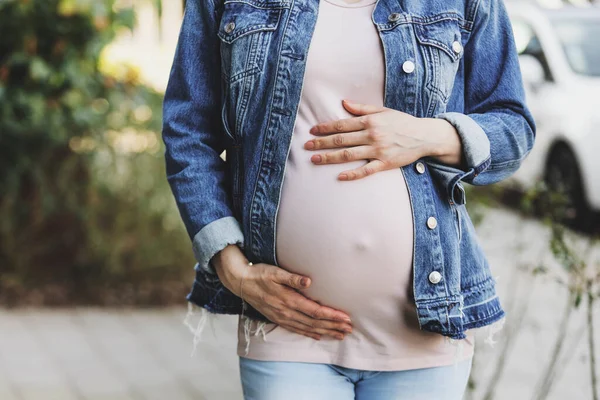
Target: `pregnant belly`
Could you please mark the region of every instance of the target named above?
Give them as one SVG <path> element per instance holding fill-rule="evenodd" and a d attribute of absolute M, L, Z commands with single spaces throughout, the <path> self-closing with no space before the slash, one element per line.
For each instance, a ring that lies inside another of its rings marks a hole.
<path fill-rule="evenodd" d="M 312 281 L 311 286 L 301 292 L 319 303 L 348 312 L 356 324 L 356 318 L 389 319 L 398 318 L 386 314 L 397 312 L 412 295 L 413 223 L 409 196 L 402 172 L 399 168 L 383 171 L 355 181 L 338 181 L 337 175 L 365 164 L 366 160 L 340 164 L 312 165 L 303 154 L 301 162 L 292 158 L 288 160 L 277 217 L 276 232 L 276 254 L 279 265 L 289 271 L 309 276 Z"/>

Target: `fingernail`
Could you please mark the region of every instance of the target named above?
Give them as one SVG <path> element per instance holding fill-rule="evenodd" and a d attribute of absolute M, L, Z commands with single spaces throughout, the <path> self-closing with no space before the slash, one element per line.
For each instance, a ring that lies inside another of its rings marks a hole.
<path fill-rule="evenodd" d="M 344 331 L 348 333 L 352 333 L 352 328 L 348 327 L 344 327 Z"/>
<path fill-rule="evenodd" d="M 320 163 L 321 161 L 321 157 L 320 155 L 316 155 L 312 157 L 311 160 L 316 163 Z"/>
<path fill-rule="evenodd" d="M 342 340 L 344 339 L 344 335 L 336 335 L 337 339 Z"/>
<path fill-rule="evenodd" d="M 310 141 L 305 143 L 305 148 L 310 150 L 314 148 L 314 142 Z"/>
<path fill-rule="evenodd" d="M 343 317 L 343 320 L 346 322 L 351 323 L 351 319 L 348 317 Z"/>
<path fill-rule="evenodd" d="M 340 174 L 339 176 L 340 180 L 347 180 L 348 178 L 347 174 Z"/>
<path fill-rule="evenodd" d="M 301 285 L 303 286 L 307 286 L 308 284 L 308 279 L 304 277 L 302 278 L 301 279 Z"/>

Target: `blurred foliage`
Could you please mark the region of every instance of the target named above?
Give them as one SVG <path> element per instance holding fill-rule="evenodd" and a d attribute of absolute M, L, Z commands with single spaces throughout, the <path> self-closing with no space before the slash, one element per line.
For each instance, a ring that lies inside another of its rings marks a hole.
<path fill-rule="evenodd" d="M 72 301 L 88 303 L 160 303 L 174 299 L 179 302 L 189 282 L 181 276 L 192 269 L 193 261 L 188 238 L 180 222 L 165 176 L 160 135 L 162 95 L 140 84 L 136 70 L 123 65 L 115 66 L 102 58 L 102 51 L 122 29 L 131 29 L 135 21 L 133 9 L 121 7 L 116 0 L 0 0 L 0 216 L 0 303 L 23 302 L 37 304 L 67 304 Z"/>

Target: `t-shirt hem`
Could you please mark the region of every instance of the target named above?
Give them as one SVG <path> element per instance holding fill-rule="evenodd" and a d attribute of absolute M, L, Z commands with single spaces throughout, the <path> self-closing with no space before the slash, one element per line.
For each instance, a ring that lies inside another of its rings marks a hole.
<path fill-rule="evenodd" d="M 383 356 L 371 358 L 365 357 L 349 357 L 346 355 L 338 355 L 325 353 L 319 354 L 307 354 L 306 350 L 284 349 L 278 349 L 276 354 L 263 354 L 259 355 L 251 351 L 246 355 L 244 346 L 238 346 L 237 351 L 237 356 L 257 360 L 267 361 L 300 362 L 331 364 L 347 368 L 376 371 L 394 371 L 447 366 L 470 358 L 474 356 L 473 348 L 465 349 L 455 360 L 455 354 L 424 356 L 419 356 L 403 358 L 386 358 Z"/>

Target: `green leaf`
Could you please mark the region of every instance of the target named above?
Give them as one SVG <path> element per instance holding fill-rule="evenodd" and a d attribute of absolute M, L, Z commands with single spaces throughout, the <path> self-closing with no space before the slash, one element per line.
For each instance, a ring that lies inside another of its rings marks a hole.
<path fill-rule="evenodd" d="M 575 299 L 575 303 L 574 304 L 575 308 L 578 308 L 580 305 L 582 300 L 582 296 L 581 292 L 577 292 Z"/>
<path fill-rule="evenodd" d="M 52 71 L 46 62 L 42 58 L 36 57 L 31 60 L 30 66 L 30 77 L 35 81 L 46 81 L 49 77 Z"/>
<path fill-rule="evenodd" d="M 119 27 L 123 27 L 127 28 L 131 30 L 135 27 L 136 21 L 136 16 L 135 12 L 133 8 L 127 8 L 118 11 L 115 16 L 115 22 Z"/>

